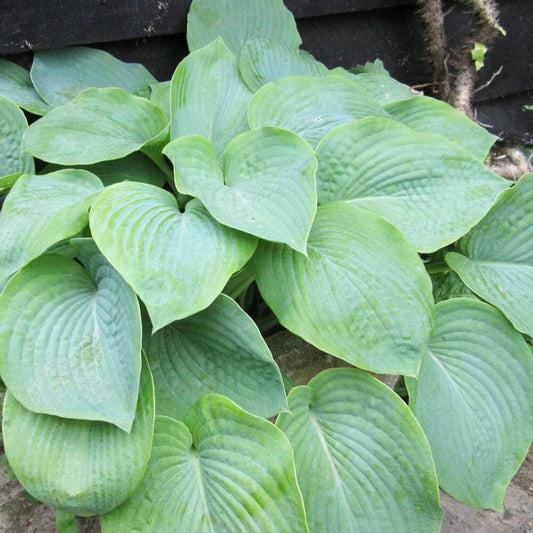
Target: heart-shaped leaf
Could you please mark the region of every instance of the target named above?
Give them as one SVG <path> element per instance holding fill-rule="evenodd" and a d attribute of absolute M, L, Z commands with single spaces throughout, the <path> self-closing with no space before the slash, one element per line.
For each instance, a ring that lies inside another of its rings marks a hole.
<path fill-rule="evenodd" d="M 255 92 L 265 84 L 292 75 L 302 75 L 319 76 L 329 73 L 327 67 L 315 59 L 311 54 L 288 45 L 265 38 L 257 38 L 246 41 L 239 53 L 238 64 L 240 75 L 251 91 Z"/>
<path fill-rule="evenodd" d="M 129 93 L 145 96 L 149 94 L 149 86 L 157 81 L 142 64 L 124 63 L 112 55 L 102 50 L 79 46 L 39 51 L 35 53 L 30 75 L 35 88 L 44 100 L 52 106 L 58 106 L 67 102 L 86 89 L 96 87 L 112 87 L 121 88 Z"/>
<path fill-rule="evenodd" d="M 85 515 L 106 513 L 127 499 L 141 481 L 150 456 L 154 424 L 154 399 L 153 386 L 147 363 L 144 363 L 140 383 L 140 389 L 135 419 L 130 434 L 108 423 L 66 419 L 48 415 L 34 413 L 26 409 L 8 392 L 5 399 L 3 415 L 3 436 L 7 458 L 18 479 L 29 493 L 44 503 L 78 515 Z"/>
<path fill-rule="evenodd" d="M 151 89 L 150 100 L 160 108 L 164 112 L 166 116 L 170 119 L 171 113 L 170 108 L 171 104 L 170 100 L 170 96 L 171 80 L 167 81 L 161 82 L 151 85 Z"/>
<path fill-rule="evenodd" d="M 446 261 L 472 291 L 485 300 L 499 308 L 518 330 L 533 336 L 533 174 L 527 174 L 512 188 L 503 192 L 494 206 L 478 225 L 473 228 L 459 243 L 459 253 L 451 252 L 446 255 Z"/>
<path fill-rule="evenodd" d="M 224 396 L 210 394 L 202 397 L 190 410 L 184 424 L 166 417 L 157 417 L 152 453 L 142 484 L 130 499 L 109 514 L 101 517 L 102 533 L 114 533 L 118 531 L 140 531 L 144 533 L 217 531 L 277 532 L 306 533 L 307 529 L 301 496 L 296 480 L 292 450 L 284 434 L 269 422 L 246 413 Z"/>
<path fill-rule="evenodd" d="M 424 349 L 429 338 L 433 322 L 433 303 L 430 280 L 415 250 L 398 230 L 377 215 L 342 202 L 336 202 L 319 207 L 308 242 L 308 258 L 284 245 L 261 242 L 252 263 L 257 283 L 263 297 L 283 325 L 315 346 L 360 367 L 378 372 L 416 375 Z"/>
<path fill-rule="evenodd" d="M 24 175 L 17 180 L 5 201 L 0 214 L 0 288 L 13 273 L 33 259 L 39 256 L 53 244 L 80 232 L 88 224 L 88 210 L 95 196 L 102 188 L 102 184 L 97 177 L 87 171 L 68 169 L 45 175 Z"/>
<path fill-rule="evenodd" d="M 141 152 L 134 152 L 120 159 L 105 161 L 91 165 L 77 165 L 73 168 L 78 168 L 89 171 L 97 176 L 102 182 L 106 186 L 126 180 L 151 184 L 157 186 L 162 187 L 166 181 L 167 175 L 147 156 Z M 59 165 L 50 164 L 45 167 L 44 172 L 48 173 L 65 168 Z"/>
<path fill-rule="evenodd" d="M 351 80 L 341 76 L 331 74 L 326 76 L 290 76 L 264 86 L 255 93 L 249 105 L 248 118 L 251 128 L 262 126 L 278 126 L 294 132 L 305 138 L 312 146 L 316 146 L 327 133 L 337 126 L 364 116 L 388 116 L 388 114 L 371 95 Z"/>
<path fill-rule="evenodd" d="M 223 155 L 223 167 L 219 164 L 215 150 L 209 140 L 198 136 L 183 137 L 172 142 L 164 151 L 174 165 L 176 185 L 180 192 L 194 196 L 201 200 L 214 218 L 223 224 L 267 240 L 285 243 L 305 254 L 307 240 L 316 210 L 316 186 L 315 177 L 317 163 L 314 151 L 305 140 L 293 133 L 282 129 L 265 127 L 246 132 L 231 141 Z"/>
<path fill-rule="evenodd" d="M 307 386 L 293 388 L 289 395 L 290 413 L 282 413 L 275 424 L 286 433 L 294 449 L 297 476 L 306 507 L 310 532 L 351 533 L 355 531 L 396 532 L 400 531 L 439 532 L 443 513 L 439 506 L 439 496 L 436 476 L 430 448 L 423 432 L 406 404 L 386 386 L 366 373 L 352 369 L 328 369 L 312 379 Z"/>
<path fill-rule="evenodd" d="M 164 113 L 154 104 L 143 98 L 131 95 L 119 88 L 94 88 L 86 90 L 68 103 L 58 107 L 31 125 L 24 135 L 24 147 L 27 152 L 45 161 L 66 165 L 85 165 L 123 157 L 142 148 L 145 144 L 159 136 L 169 124 Z"/>
<path fill-rule="evenodd" d="M 232 138 L 248 129 L 246 114 L 248 105 L 252 94 L 239 76 L 236 59 L 220 38 L 208 45 L 188 55 L 178 66 L 172 78 L 171 87 L 171 139 L 186 135 L 201 135 L 211 140 L 219 156 Z"/>
<path fill-rule="evenodd" d="M 482 218 L 494 203 L 497 195 L 508 186 L 508 182 L 487 169 L 484 165 L 456 143 L 447 140 L 441 136 L 419 133 L 393 120 L 380 117 L 367 117 L 339 127 L 327 135 L 317 148 L 319 163 L 317 182 L 319 204 L 337 200 L 346 200 L 380 215 L 393 224 L 411 240 L 419 252 L 432 252 L 459 239 Z"/>
<path fill-rule="evenodd" d="M 386 110 L 395 118 L 413 129 L 422 133 L 430 133 L 441 134 L 456 142 L 483 162 L 491 147 L 498 138 L 454 108 L 446 103 L 426 96 L 418 96 L 408 100 L 396 101 L 385 106 Z"/>
<path fill-rule="evenodd" d="M 296 49 L 302 42 L 293 15 L 284 5 L 282 0 L 236 0 L 221 2 L 217 0 L 193 0 L 188 14 L 187 33 L 187 42 L 191 51 L 203 47 L 221 36 L 229 49 L 237 56 L 243 44 L 250 39 L 263 37 Z"/>
<path fill-rule="evenodd" d="M 425 431 L 432 448 L 440 484 L 444 490 L 457 499 L 474 507 L 489 507 L 502 511 L 505 489 L 527 454 L 533 434 L 533 357 L 522 337 L 498 310 L 485 303 L 472 299 L 459 299 L 442 302 L 437 305 L 436 327 L 423 360 L 418 378 L 406 380 L 410 396 L 410 405 Z"/>
<path fill-rule="evenodd" d="M 23 113 L 13 101 L 0 95 L 0 177 L 11 175 L 17 173 L 32 173 L 35 169 L 32 156 L 24 155 L 22 151 L 22 137 L 28 126 L 26 119 Z"/>
<path fill-rule="evenodd" d="M 187 203 L 184 214 L 180 212 L 175 198 L 165 190 L 141 183 L 123 182 L 109 187 L 100 194 L 91 210 L 90 224 L 93 237 L 101 251 L 141 298 L 147 307 L 155 330 L 206 308 L 222 290 L 232 273 L 243 267 L 255 250 L 257 239 L 221 225 L 213 219 L 203 205 L 196 199 Z"/>
<path fill-rule="evenodd" d="M 353 73 L 341 67 L 331 70 L 332 74 L 343 76 L 349 79 L 374 97 L 382 105 L 400 100 L 410 99 L 414 97 L 408 86 L 396 80 L 389 75 L 386 70 L 369 71 L 365 71 L 358 73 Z"/>
<path fill-rule="evenodd" d="M 224 394 L 249 412 L 266 418 L 275 415 L 287 407 L 281 375 L 268 348 L 254 322 L 235 302 L 225 295 L 220 295 L 208 308 L 192 316 L 169 325 L 152 336 L 147 347 L 147 353 L 155 384 L 157 413 L 181 420 L 195 401 L 208 392 Z"/>
<path fill-rule="evenodd" d="M 0 374 L 11 392 L 26 408 L 38 413 L 43 413 L 69 418 L 107 421 L 129 432 L 135 413 L 141 364 L 141 321 L 137 298 L 131 289 L 108 263 L 90 239 L 77 240 L 78 256 L 85 266 L 87 271 L 76 262 L 58 255 L 48 254 L 40 257 L 25 267 L 8 282 L 0 297 L 2 320 L 0 324 Z"/>
<path fill-rule="evenodd" d="M 36 115 L 45 115 L 51 108 L 41 97 L 37 92 L 34 87 L 31 80 L 29 71 L 13 62 L 0 58 L 0 95 L 4 96 L 10 99 L 22 108 Z"/>

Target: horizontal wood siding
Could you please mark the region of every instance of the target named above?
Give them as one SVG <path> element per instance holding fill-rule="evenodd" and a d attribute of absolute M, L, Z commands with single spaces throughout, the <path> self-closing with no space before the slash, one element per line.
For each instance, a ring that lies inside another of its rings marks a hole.
<path fill-rule="evenodd" d="M 109 51 L 123 60 L 141 62 L 160 80 L 169 79 L 177 64 L 188 52 L 185 38 L 186 16 L 191 0 L 0 0 L 0 54 L 27 66 L 31 63 L 30 49 L 35 50 L 81 44 L 96 46 Z M 421 25 L 416 13 L 415 0 L 285 0 L 286 5 L 295 14 L 303 42 L 303 47 L 330 67 L 341 65 L 347 67 L 380 58 L 394 77 L 410 85 L 424 84 L 431 80 L 431 71 L 425 52 Z M 502 73 L 476 95 L 480 121 L 494 126 L 494 131 L 529 144 L 533 143 L 533 113 L 521 110 L 524 104 L 530 103 L 533 86 L 533 13 L 530 0 L 501 0 L 501 24 L 507 31 L 507 37 L 499 37 L 487 55 L 486 65 L 480 72 L 480 86 L 486 83 L 503 66 Z M 464 33 L 468 22 L 458 1 L 451 3 L 456 7 L 447 15 L 447 24 L 452 44 Z"/>

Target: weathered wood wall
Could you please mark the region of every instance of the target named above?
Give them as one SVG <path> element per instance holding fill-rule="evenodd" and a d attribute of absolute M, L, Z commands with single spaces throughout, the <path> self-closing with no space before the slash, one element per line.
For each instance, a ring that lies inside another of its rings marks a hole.
<path fill-rule="evenodd" d="M 31 61 L 31 51 L 80 44 L 89 44 L 109 51 L 124 60 L 142 62 L 159 80 L 169 79 L 177 63 L 187 52 L 185 37 L 186 16 L 190 0 L 0 0 L 0 54 L 27 66 Z M 348 67 L 380 57 L 393 76 L 410 85 L 427 83 L 431 78 L 430 68 L 425 56 L 421 25 L 416 15 L 415 0 L 285 0 L 286 5 L 295 14 L 304 43 L 303 47 L 331 67 L 339 65 Z M 499 38 L 490 49 L 485 66 L 480 73 L 480 86 L 484 85 L 501 66 L 502 71 L 489 86 L 476 93 L 476 108 L 480 122 L 493 126 L 494 133 L 528 144 L 533 144 L 533 112 L 523 111 L 523 105 L 533 103 L 533 12 L 531 0 L 501 0 L 501 22 L 508 36 Z M 452 42 L 464 33 L 467 21 L 459 2 L 450 0 L 449 7 L 455 7 L 446 18 Z"/>

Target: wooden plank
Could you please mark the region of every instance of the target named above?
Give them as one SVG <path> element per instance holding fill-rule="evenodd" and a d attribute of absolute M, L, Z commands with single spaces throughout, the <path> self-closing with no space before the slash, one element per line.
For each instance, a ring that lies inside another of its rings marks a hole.
<path fill-rule="evenodd" d="M 156 35 L 165 35 L 184 32 L 186 28 L 186 16 L 191 0 L 110 0 L 2 0 L 0 11 L 0 56 L 30 50 L 36 50 L 66 46 L 140 38 L 145 38 Z M 299 18 L 386 8 L 415 3 L 414 0 L 286 0 L 287 7 Z"/>

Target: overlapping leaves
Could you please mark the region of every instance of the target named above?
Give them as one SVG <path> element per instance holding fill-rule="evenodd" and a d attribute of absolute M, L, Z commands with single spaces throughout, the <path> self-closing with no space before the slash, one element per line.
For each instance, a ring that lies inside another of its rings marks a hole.
<path fill-rule="evenodd" d="M 420 427 L 404 402 L 385 386 L 367 374 L 353 369 L 330 369 L 313 378 L 307 386 L 293 388 L 289 395 L 290 413 L 282 413 L 275 424 L 287 434 L 294 450 L 297 476 L 306 507 L 309 527 L 312 533 L 329 532 L 378 531 L 382 532 L 413 531 L 438 532 L 443 513 L 440 509 L 436 475 L 428 443 Z"/>
<path fill-rule="evenodd" d="M 421 424 L 431 445 L 441 487 L 459 500 L 475 507 L 490 507 L 502 511 L 505 489 L 527 453 L 533 434 L 533 357 L 524 340 L 499 311 L 487 304 L 473 299 L 457 299 L 438 303 L 436 326 L 417 379 L 407 379 L 410 396 L 410 405 Z"/>
<path fill-rule="evenodd" d="M 139 488 L 128 501 L 100 519 L 103 533 L 140 529 L 143 533 L 215 531 L 285 531 L 293 533 L 306 533 L 307 529 L 301 496 L 296 480 L 292 450 L 285 436 L 272 424 L 243 411 L 224 396 L 209 394 L 197 401 L 187 414 L 185 424 L 166 417 L 157 417 L 152 454 L 145 477 Z"/>
<path fill-rule="evenodd" d="M 140 370 L 141 330 L 139 306 L 134 293 L 98 251 L 90 239 L 76 241 L 77 255 L 87 270 L 71 259 L 54 254 L 44 255 L 34 260 L 11 279 L 0 296 L 0 306 L 3 310 L 0 326 L 0 374 L 11 392 L 25 407 L 35 412 L 70 418 L 105 421 L 115 424 L 126 431 L 130 430 L 136 408 Z"/>
<path fill-rule="evenodd" d="M 493 208 L 459 243 L 459 253 L 451 252 L 446 255 L 446 261 L 472 291 L 501 310 L 519 331 L 533 335 L 533 173 L 522 177 L 515 186 L 501 194 Z"/>
<path fill-rule="evenodd" d="M 368 117 L 340 126 L 328 134 L 317 147 L 317 154 L 319 159 L 318 184 L 318 196 L 320 204 L 335 200 L 346 200 L 380 215 L 400 229 L 413 243 L 419 252 L 432 252 L 458 239 L 480 220 L 493 204 L 498 193 L 507 187 L 507 182 L 485 168 L 483 164 L 458 145 L 440 136 L 418 133 L 390 119 L 378 117 Z"/>
<path fill-rule="evenodd" d="M 154 425 L 154 397 L 152 379 L 146 362 L 141 375 L 138 400 L 133 424 L 129 433 L 108 423 L 60 418 L 54 416 L 34 413 L 26 409 L 8 392 L 4 402 L 3 419 L 3 434 L 5 450 L 11 467 L 27 491 L 39 500 L 49 505 L 80 515 L 85 515 L 106 513 L 124 501 L 140 483 L 150 456 Z"/>
<path fill-rule="evenodd" d="M 373 213 L 341 202 L 336 202 L 320 206 L 308 241 L 307 257 L 284 245 L 261 242 L 252 262 L 257 283 L 263 297 L 283 325 L 315 346 L 362 368 L 385 372 L 415 375 L 432 327 L 433 317 L 431 283 L 416 252 L 403 235 L 391 225 Z"/>
<path fill-rule="evenodd" d="M 233 139 L 223 153 L 223 166 L 219 164 L 214 147 L 207 139 L 197 136 L 181 137 L 167 146 L 164 152 L 173 162 L 177 187 L 180 192 L 194 196 L 200 199 L 214 218 L 225 225 L 265 239 L 284 243 L 305 254 L 307 239 L 316 210 L 316 190 L 315 175 L 317 163 L 313 150 L 302 138 L 286 130 L 265 127 L 247 132 Z"/>
<path fill-rule="evenodd" d="M 146 305 L 155 330 L 206 308 L 219 294 L 231 275 L 244 266 L 254 251 L 257 243 L 255 238 L 221 225 L 214 220 L 199 200 L 195 199 L 187 204 L 183 213 L 178 208 L 176 198 L 166 191 L 147 184 L 128 182 L 123 182 L 109 187 L 99 195 L 91 210 L 90 227 L 96 243 L 110 262 L 132 287 Z"/>

